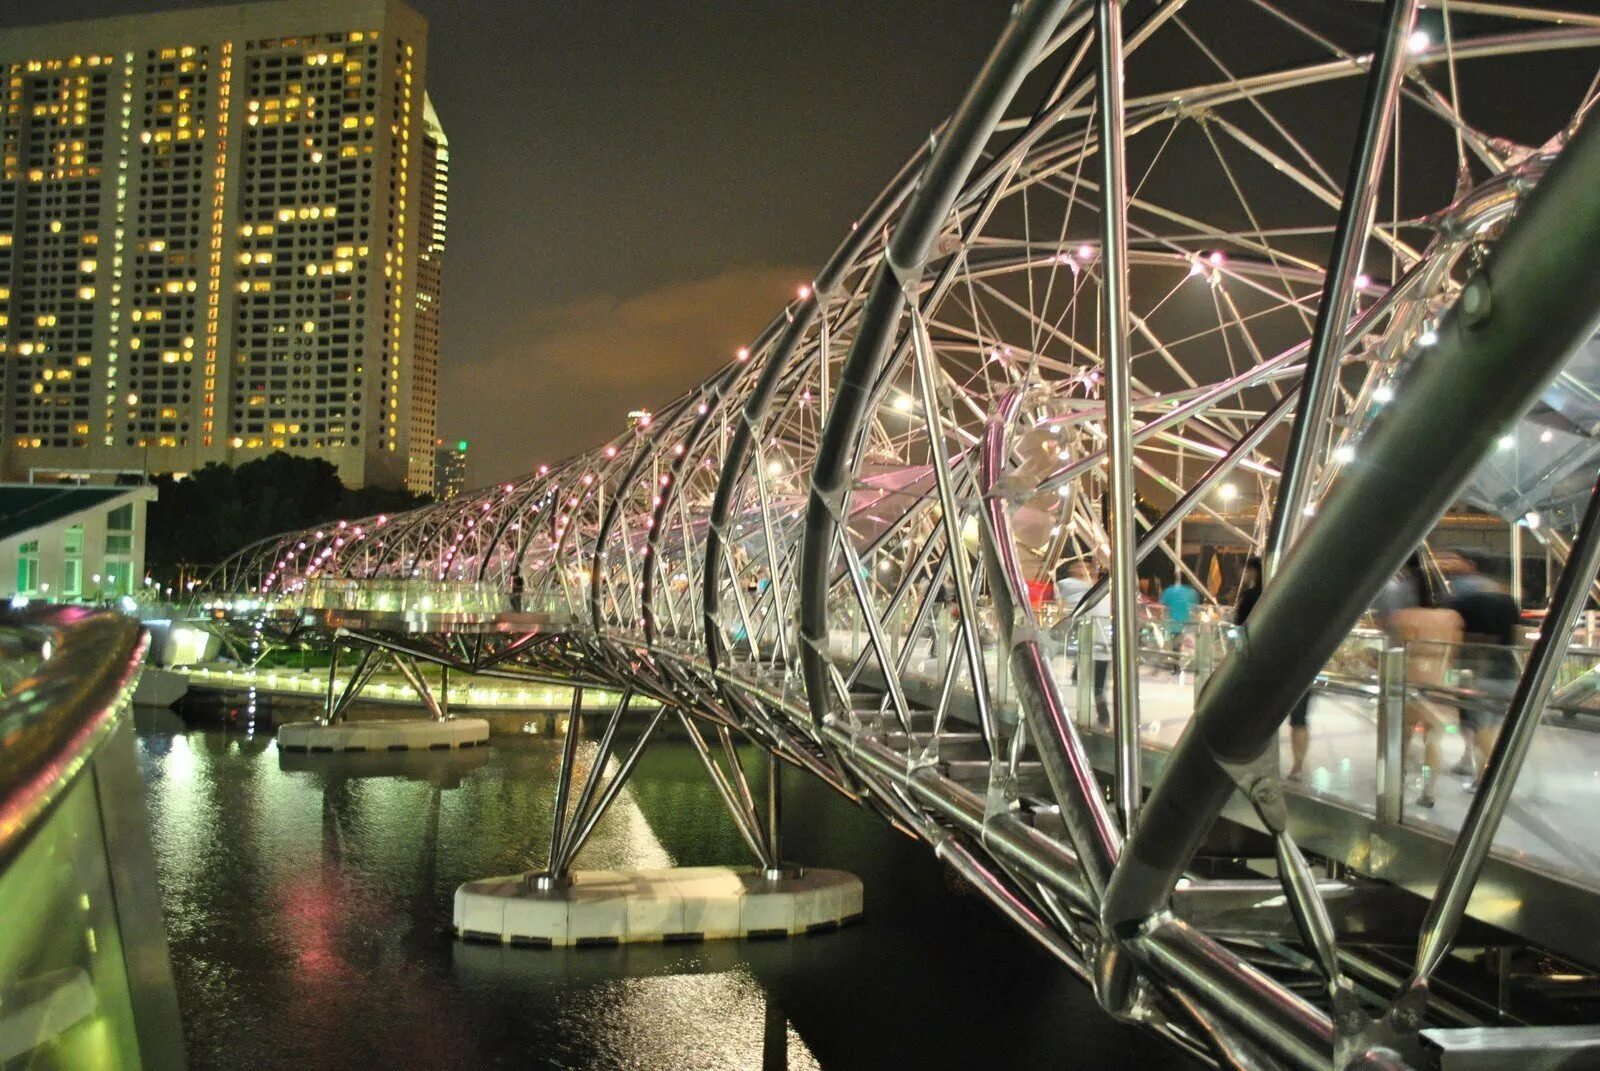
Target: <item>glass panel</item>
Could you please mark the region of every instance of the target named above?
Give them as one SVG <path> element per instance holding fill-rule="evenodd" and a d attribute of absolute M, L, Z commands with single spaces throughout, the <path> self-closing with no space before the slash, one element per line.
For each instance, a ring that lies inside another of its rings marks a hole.
<path fill-rule="evenodd" d="M 1574 643 L 1565 654 L 1550 701 L 1540 722 L 1494 841 L 1494 853 L 1520 864 L 1560 875 L 1600 889 L 1600 830 L 1593 818 L 1600 809 L 1600 784 L 1596 772 L 1600 743 L 1600 650 Z M 1495 695 L 1504 685 L 1474 679 L 1472 688 L 1487 700 L 1474 719 L 1476 744 L 1485 754 L 1498 733 L 1507 701 Z M 1445 799 L 1465 792 L 1451 784 L 1440 789 L 1441 809 Z M 1467 777 L 1451 779 L 1466 785 Z M 1585 635 L 1581 625 L 1576 640 Z"/>
<path fill-rule="evenodd" d="M 133 527 L 133 504 L 128 504 L 111 511 L 107 516 L 107 528 L 113 530 L 130 531 Z"/>
<path fill-rule="evenodd" d="M 5 1030 L 0 1031 L 0 1065 L 50 1071 L 83 1068 L 138 1068 L 140 1063 L 129 990 L 107 870 L 104 838 L 91 777 L 83 774 L 13 862 L 0 875 L 0 898 L 12 923 L 0 928 L 0 1008 L 4 1009 Z"/>
<path fill-rule="evenodd" d="M 127 533 L 109 533 L 106 537 L 106 553 L 115 555 L 119 554 L 123 555 L 130 554 L 132 550 L 132 535 Z"/>
<path fill-rule="evenodd" d="M 81 559 L 69 558 L 64 562 L 63 575 L 63 597 L 72 598 L 80 596 L 82 592 L 83 566 Z"/>
<path fill-rule="evenodd" d="M 84 547 L 84 530 L 82 525 L 75 525 L 66 530 L 63 539 L 63 550 L 65 554 L 72 555 L 82 554 Z"/>

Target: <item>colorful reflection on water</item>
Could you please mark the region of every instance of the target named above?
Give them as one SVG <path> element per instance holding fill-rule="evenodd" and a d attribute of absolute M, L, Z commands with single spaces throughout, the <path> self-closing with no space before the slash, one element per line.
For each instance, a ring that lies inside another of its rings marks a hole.
<path fill-rule="evenodd" d="M 1123 1068 L 1178 1065 L 1176 1055 L 1154 1039 L 1106 1020 L 1083 987 L 1004 923 L 922 848 L 798 773 L 786 779 L 787 855 L 856 872 L 866 884 L 867 920 L 841 932 L 787 941 L 537 951 L 460 943 L 449 932 L 453 891 L 464 880 L 526 869 L 547 842 L 559 745 L 552 739 L 499 735 L 490 749 L 455 754 L 280 757 L 269 734 L 188 730 L 172 715 L 141 711 L 139 745 L 191 1063 L 195 1069 L 529 1068 L 741 1071 L 816 1068 Z M 742 846 L 687 742 L 667 739 L 654 746 L 578 861 L 580 867 L 619 868 L 744 861 Z"/>

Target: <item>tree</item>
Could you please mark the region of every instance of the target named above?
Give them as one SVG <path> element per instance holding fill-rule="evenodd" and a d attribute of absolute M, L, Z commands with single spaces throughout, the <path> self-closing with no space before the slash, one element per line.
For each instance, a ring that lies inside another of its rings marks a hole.
<path fill-rule="evenodd" d="M 348 489 L 340 482 L 336 468 L 324 459 L 298 457 L 279 451 L 236 467 L 211 462 L 180 480 L 166 474 L 155 478 L 158 497 L 148 511 L 146 554 L 149 571 L 167 583 L 175 580 L 180 567 L 214 565 L 248 544 L 278 534 L 340 518 L 399 512 L 425 504 L 432 499 L 406 491 L 374 487 Z"/>

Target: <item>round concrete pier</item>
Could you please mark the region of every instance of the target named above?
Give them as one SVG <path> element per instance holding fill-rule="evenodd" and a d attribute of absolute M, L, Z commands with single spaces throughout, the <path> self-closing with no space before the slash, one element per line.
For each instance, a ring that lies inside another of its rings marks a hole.
<path fill-rule="evenodd" d="M 860 918 L 864 892 L 859 878 L 839 870 L 815 869 L 770 879 L 754 868 L 689 867 L 626 872 L 574 870 L 568 884 L 539 890 L 523 875 L 491 878 L 461 885 L 455 895 L 454 923 L 458 936 L 468 939 L 546 947 L 609 945 L 631 942 L 691 941 L 747 937 L 783 937 L 832 929 Z"/>
<path fill-rule="evenodd" d="M 439 750 L 479 746 L 488 743 L 489 729 L 487 721 L 479 718 L 451 718 L 443 721 L 416 719 L 392 719 L 324 724 L 315 721 L 293 722 L 280 726 L 277 731 L 278 747 L 285 751 L 336 752 Z"/>

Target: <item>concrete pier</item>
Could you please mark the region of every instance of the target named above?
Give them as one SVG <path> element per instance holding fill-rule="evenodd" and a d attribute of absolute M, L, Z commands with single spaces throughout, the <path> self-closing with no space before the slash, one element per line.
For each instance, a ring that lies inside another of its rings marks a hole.
<path fill-rule="evenodd" d="M 784 937 L 828 930 L 857 919 L 862 914 L 863 890 L 859 878 L 839 870 L 813 869 L 771 880 L 754 868 L 690 867 L 627 872 L 573 871 L 568 884 L 545 890 L 534 888 L 525 875 L 490 878 L 461 885 L 455 895 L 454 925 L 458 935 L 466 939 L 550 947 L 757 937 Z"/>
<path fill-rule="evenodd" d="M 317 752 L 328 751 L 390 751 L 455 749 L 487 744 L 489 736 L 489 722 L 480 718 L 452 718 L 441 721 L 429 719 L 395 719 L 346 721 L 326 725 L 316 721 L 291 722 L 278 727 L 277 738 L 280 750 Z"/>

